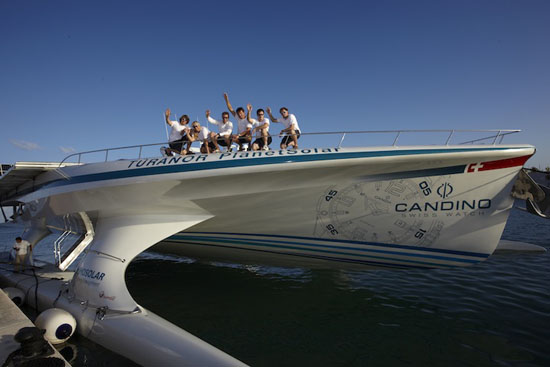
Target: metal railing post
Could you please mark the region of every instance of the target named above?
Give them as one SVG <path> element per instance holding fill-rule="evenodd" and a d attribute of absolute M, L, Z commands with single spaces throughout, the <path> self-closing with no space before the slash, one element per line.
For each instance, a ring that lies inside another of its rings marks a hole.
<path fill-rule="evenodd" d="M 343 142 L 346 135 L 346 133 L 343 133 L 339 144 L 338 147 L 339 148 L 340 148 Z"/>
<path fill-rule="evenodd" d="M 398 132 L 394 140 L 393 145 L 394 146 L 395 146 L 397 142 L 400 135 L 401 131 L 398 131 Z"/>
<path fill-rule="evenodd" d="M 109 150 L 107 149 L 105 153 L 105 162 L 109 161 L 108 160 L 108 154 Z"/>
<path fill-rule="evenodd" d="M 140 144 L 139 150 L 138 159 L 141 159 L 142 151 L 143 146 L 141 145 Z"/>
<path fill-rule="evenodd" d="M 449 145 L 450 140 L 454 133 L 454 131 L 453 129 L 448 137 L 446 142 L 445 145 Z"/>
<path fill-rule="evenodd" d="M 499 130 L 496 136 L 495 137 L 495 138 L 492 145 L 496 145 L 496 142 L 501 133 L 501 130 Z"/>
<path fill-rule="evenodd" d="M 83 154 L 78 154 L 78 162 L 76 163 L 81 163 L 81 155 Z"/>

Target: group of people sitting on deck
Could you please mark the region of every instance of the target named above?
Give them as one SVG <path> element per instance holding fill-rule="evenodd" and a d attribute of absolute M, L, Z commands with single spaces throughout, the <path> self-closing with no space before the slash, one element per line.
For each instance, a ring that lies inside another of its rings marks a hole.
<path fill-rule="evenodd" d="M 256 118 L 252 118 L 252 104 L 247 104 L 247 112 L 242 106 L 234 110 L 229 100 L 227 93 L 223 94 L 229 112 L 224 111 L 221 115 L 222 119 L 218 120 L 212 118 L 210 110 L 206 110 L 206 117 L 209 123 L 218 126 L 218 133 L 212 131 L 195 120 L 189 128 L 189 115 L 182 115 L 178 121 L 170 120 L 171 111 L 168 107 L 165 112 L 166 123 L 172 128 L 169 137 L 169 148 L 162 147 L 160 152 L 171 157 L 174 153 L 183 155 L 190 154 L 192 142 L 199 141 L 201 145 L 199 150 L 203 153 L 213 153 L 221 151 L 220 146 L 225 147 L 226 150 L 230 150 L 233 143 L 237 144 L 239 151 L 245 150 L 245 145 L 247 150 L 269 150 L 269 144 L 273 143 L 269 131 L 271 122 L 281 123 L 285 126 L 278 135 L 283 136 L 280 146 L 281 149 L 298 149 L 298 140 L 300 136 L 300 130 L 295 116 L 285 107 L 280 108 L 281 118 L 275 118 L 270 108 L 266 109 L 270 119 L 266 118 L 264 109 L 257 109 Z M 230 120 L 229 111 L 237 121 L 237 133 L 233 132 L 233 124 Z"/>

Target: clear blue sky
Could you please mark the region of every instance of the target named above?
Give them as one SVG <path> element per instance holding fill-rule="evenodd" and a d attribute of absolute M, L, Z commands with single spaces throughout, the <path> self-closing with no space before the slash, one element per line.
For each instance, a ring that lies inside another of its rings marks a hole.
<path fill-rule="evenodd" d="M 303 131 L 402 129 L 523 129 L 523 134 L 505 141 L 537 145 L 538 153 L 527 165 L 550 166 L 550 1 L 541 0 L 381 1 L 289 2 L 131 1 L 0 1 L 0 162 L 7 163 L 24 160 L 60 161 L 65 152 L 164 141 L 166 137 L 162 114 L 166 106 L 204 122 L 204 111 L 209 108 L 216 117 L 225 109 L 222 93 L 228 92 L 234 107 L 250 102 L 256 107 L 288 107 L 297 117 Z M 336 140 L 318 145 L 336 146 Z"/>

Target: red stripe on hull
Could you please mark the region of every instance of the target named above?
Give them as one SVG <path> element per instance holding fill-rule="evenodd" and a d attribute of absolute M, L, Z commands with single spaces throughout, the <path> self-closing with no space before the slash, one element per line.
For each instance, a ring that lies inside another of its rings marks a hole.
<path fill-rule="evenodd" d="M 532 156 L 530 155 L 512 158 L 500 160 L 477 163 L 468 164 L 466 172 L 475 172 L 493 170 L 519 166 L 523 166 L 526 161 Z"/>

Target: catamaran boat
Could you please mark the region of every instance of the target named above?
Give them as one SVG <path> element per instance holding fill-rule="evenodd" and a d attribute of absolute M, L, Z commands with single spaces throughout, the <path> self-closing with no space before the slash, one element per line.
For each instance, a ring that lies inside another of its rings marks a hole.
<path fill-rule="evenodd" d="M 462 144 L 450 145 L 451 138 L 462 131 L 452 129 L 443 145 L 399 146 L 396 139 L 406 131 L 383 132 L 397 134 L 392 145 L 381 147 L 344 148 L 342 142 L 336 147 L 289 150 L 248 151 L 166 157 L 142 157 L 143 146 L 123 147 L 134 152 L 135 158 L 108 160 L 109 155 L 121 148 L 73 154 L 61 163 L 15 163 L 0 178 L 0 201 L 2 206 L 15 206 L 16 219 L 27 227 L 22 237 L 34 245 L 54 231 L 60 234 L 55 246 L 57 272 L 42 271 L 49 281 L 39 284 L 27 274 L 2 271 L 2 278 L 26 291 L 31 305 L 41 308 L 57 307 L 65 309 L 76 318 L 80 334 L 144 366 L 245 366 L 241 362 L 138 305 L 127 290 L 124 278 L 126 267 L 137 255 L 156 244 L 162 249 L 199 259 L 228 259 L 245 263 L 341 268 L 429 269 L 473 265 L 488 258 L 497 247 L 514 200 L 512 194 L 527 199 L 529 211 L 542 216 L 548 216 L 548 195 L 521 173 L 523 165 L 536 151 L 528 144 L 502 144 L 502 138 L 519 130 L 476 131 L 490 135 Z M 93 163 L 81 162 L 89 153 L 105 153 L 105 160 Z M 68 234 L 76 234 L 74 241 L 61 252 L 61 245 Z M 78 259 L 75 272 L 66 270 Z M 523 183 L 513 189 L 519 175 Z M 51 280 L 53 273 L 59 280 Z"/>

